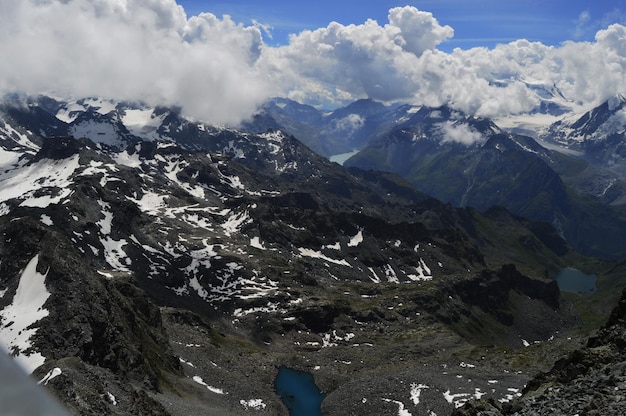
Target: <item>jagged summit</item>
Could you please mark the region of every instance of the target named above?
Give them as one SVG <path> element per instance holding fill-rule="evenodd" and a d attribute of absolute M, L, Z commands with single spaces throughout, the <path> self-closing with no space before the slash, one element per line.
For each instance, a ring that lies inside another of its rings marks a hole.
<path fill-rule="evenodd" d="M 599 132 L 611 134 L 624 128 L 624 122 L 623 117 L 619 116 L 620 120 L 616 120 L 615 117 L 623 108 L 626 103 L 626 99 L 621 95 L 617 94 L 595 108 L 586 113 L 575 122 L 571 126 L 572 131 L 569 136 L 573 138 L 576 137 L 586 140 L 600 138 L 595 134 Z"/>
<path fill-rule="evenodd" d="M 626 103 L 626 97 L 625 97 L 621 94 L 617 94 L 607 100 L 606 104 L 609 111 L 614 111 L 621 110 Z"/>
<path fill-rule="evenodd" d="M 621 174 L 626 171 L 626 167 L 624 163 L 626 159 L 626 99 L 622 94 L 617 94 L 598 106 L 580 116 L 574 117 L 569 117 L 554 123 L 541 136 L 542 140 L 581 154 L 584 159 L 599 167 L 611 169 Z"/>

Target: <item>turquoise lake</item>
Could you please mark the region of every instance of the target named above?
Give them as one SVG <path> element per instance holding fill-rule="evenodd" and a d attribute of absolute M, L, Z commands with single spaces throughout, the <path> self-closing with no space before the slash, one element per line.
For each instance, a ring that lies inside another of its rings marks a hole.
<path fill-rule="evenodd" d="M 274 382 L 274 386 L 277 393 L 283 402 L 289 410 L 290 416 L 321 416 L 321 403 L 324 397 L 315 383 L 313 376 L 309 373 L 281 366 Z"/>
<path fill-rule="evenodd" d="M 597 289 L 596 285 L 597 281 L 597 275 L 588 275 L 574 268 L 564 268 L 556 275 L 555 279 L 561 291 L 585 294 L 594 294 Z"/>

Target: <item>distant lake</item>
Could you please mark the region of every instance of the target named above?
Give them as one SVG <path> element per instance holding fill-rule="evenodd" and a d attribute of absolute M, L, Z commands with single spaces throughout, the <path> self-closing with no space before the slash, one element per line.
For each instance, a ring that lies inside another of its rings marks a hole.
<path fill-rule="evenodd" d="M 346 153 L 345 153 L 334 155 L 330 157 L 330 161 L 343 165 L 347 159 L 348 159 L 359 152 L 359 150 L 353 150 L 353 151 Z"/>
<path fill-rule="evenodd" d="M 574 268 L 564 268 L 556 275 L 555 279 L 561 291 L 585 294 L 590 294 L 595 293 L 596 289 L 597 275 L 588 275 Z"/>
<path fill-rule="evenodd" d="M 289 410 L 290 416 L 321 416 L 321 403 L 324 397 L 315 383 L 313 376 L 309 373 L 281 366 L 274 382 L 275 389 L 282 401 Z"/>

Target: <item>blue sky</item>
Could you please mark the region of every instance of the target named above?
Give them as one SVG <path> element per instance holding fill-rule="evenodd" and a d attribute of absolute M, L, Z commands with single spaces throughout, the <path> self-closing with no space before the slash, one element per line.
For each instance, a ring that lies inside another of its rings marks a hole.
<path fill-rule="evenodd" d="M 218 16 L 229 15 L 237 22 L 249 25 L 253 20 L 261 24 L 271 26 L 271 39 L 265 36 L 265 41 L 270 45 L 283 45 L 287 43 L 288 34 L 325 27 L 333 20 L 345 25 L 362 23 L 368 18 L 376 20 L 381 25 L 387 23 L 387 11 L 393 7 L 411 5 L 423 11 L 431 12 L 441 25 L 450 25 L 455 31 L 454 37 L 439 45 L 439 50 L 450 51 L 456 47 L 466 49 L 476 46 L 492 47 L 499 43 L 507 43 L 520 38 L 556 46 L 567 40 L 592 41 L 596 31 L 613 23 L 626 23 L 626 0 L 571 0 L 567 1 L 535 0 L 483 0 L 479 1 L 457 0 L 431 0 L 398 2 L 391 0 L 315 0 L 295 1 L 275 0 L 269 1 L 247 0 L 214 1 L 208 0 L 178 0 L 189 16 L 207 11 Z"/>

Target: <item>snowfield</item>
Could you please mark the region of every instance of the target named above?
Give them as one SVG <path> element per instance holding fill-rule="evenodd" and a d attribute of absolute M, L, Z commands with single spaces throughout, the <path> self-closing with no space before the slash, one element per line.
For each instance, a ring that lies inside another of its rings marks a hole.
<path fill-rule="evenodd" d="M 4 348 L 14 355 L 15 359 L 24 369 L 30 373 L 45 362 L 45 358 L 39 352 L 33 351 L 30 339 L 37 331 L 35 324 L 49 314 L 48 310 L 43 307 L 50 295 L 45 284 L 46 273 L 42 274 L 37 271 L 39 256 L 33 257 L 21 274 L 20 281 L 12 302 L 0 312 L 0 342 Z"/>

